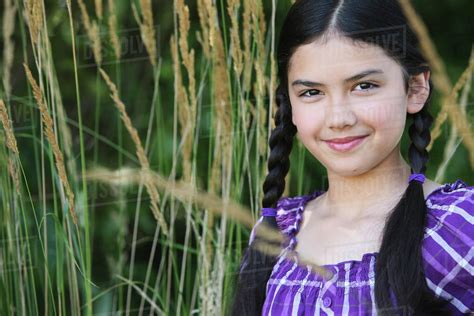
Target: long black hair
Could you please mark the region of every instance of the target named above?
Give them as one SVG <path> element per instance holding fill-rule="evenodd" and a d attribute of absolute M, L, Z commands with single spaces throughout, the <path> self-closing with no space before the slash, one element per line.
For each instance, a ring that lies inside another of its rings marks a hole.
<path fill-rule="evenodd" d="M 420 52 L 418 39 L 409 26 L 398 0 L 297 0 L 288 13 L 281 30 L 278 47 L 278 74 L 280 82 L 276 92 L 276 101 L 278 108 L 274 118 L 276 127 L 271 132 L 269 144 L 271 150 L 268 161 L 268 173 L 263 185 L 264 196 L 261 207 L 275 207 L 285 188 L 285 177 L 289 170 L 290 163 L 289 158 L 297 129 L 292 122 L 291 106 L 288 94 L 288 62 L 298 46 L 309 43 L 331 33 L 337 33 L 351 39 L 356 43 L 368 43 L 378 45 L 401 66 L 406 92 L 410 89 L 409 82 L 410 77 L 430 70 L 427 62 Z M 380 251 L 377 256 L 375 268 L 375 298 L 378 315 L 397 315 L 401 309 L 415 315 L 450 315 L 447 306 L 448 301 L 436 296 L 427 286 L 422 263 L 422 244 L 427 211 L 421 182 L 411 181 L 398 204 L 386 219 Z M 267 282 L 277 258 L 257 250 L 254 243 L 262 239 L 257 229 L 252 243 L 246 250 L 242 260 L 232 307 L 232 314 L 236 316 L 247 315 L 260 315 L 265 299 Z M 430 90 L 426 104 L 418 113 L 406 115 L 412 122 L 409 128 L 410 144 L 408 154 L 412 173 L 425 173 L 428 156 L 427 147 L 431 139 L 429 128 L 434 120 L 426 108 L 431 98 L 432 83 L 429 79 Z M 262 221 L 276 229 L 278 227 L 274 216 L 265 216 Z M 393 36 L 390 44 L 378 39 L 383 36 Z M 395 297 L 396 306 L 392 306 L 391 291 Z"/>

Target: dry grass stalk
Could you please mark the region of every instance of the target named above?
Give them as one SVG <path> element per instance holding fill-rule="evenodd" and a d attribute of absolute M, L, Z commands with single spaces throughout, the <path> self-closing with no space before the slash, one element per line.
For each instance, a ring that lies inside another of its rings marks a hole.
<path fill-rule="evenodd" d="M 10 75 L 14 57 L 14 42 L 10 39 L 14 31 L 15 25 L 16 7 L 12 0 L 4 0 L 3 28 L 3 41 L 4 45 L 3 54 L 3 85 L 5 93 L 7 100 L 9 100 L 11 92 Z"/>
<path fill-rule="evenodd" d="M 214 113 L 214 125 L 213 129 L 215 133 L 214 138 L 215 139 L 213 159 L 211 169 L 211 176 L 209 186 L 210 191 L 215 194 L 221 193 L 225 194 L 225 186 L 226 180 L 230 175 L 232 164 L 232 120 L 231 115 L 232 111 L 229 90 L 229 77 L 227 69 L 224 44 L 220 28 L 216 28 L 212 33 L 215 37 L 212 39 L 213 73 L 213 81 L 215 85 L 213 93 Z M 214 226 L 214 215 L 215 211 L 211 210 L 208 217 L 207 226 L 208 237 L 207 240 L 207 248 L 208 260 L 211 261 L 213 256 L 212 238 L 212 234 Z M 217 15 L 217 9 L 214 5 L 212 15 Z"/>
<path fill-rule="evenodd" d="M 208 42 L 209 50 L 210 54 L 210 50 L 214 45 L 214 40 L 215 36 L 214 32 L 217 30 L 218 19 L 216 7 L 212 0 L 198 0 L 198 13 L 200 17 L 201 25 L 205 24 L 206 26 L 207 32 L 204 33 L 208 35 L 204 37 Z M 183 4 L 178 4 L 181 6 Z"/>
<path fill-rule="evenodd" d="M 41 118 L 44 125 L 44 133 L 50 144 L 55 158 L 55 162 L 60 181 L 62 184 L 69 202 L 69 208 L 71 217 L 75 225 L 77 225 L 77 220 L 75 212 L 74 194 L 69 184 L 65 168 L 63 156 L 54 133 L 54 124 L 47 107 L 41 90 L 33 76 L 28 66 L 24 64 L 25 71 L 29 82 L 32 87 L 34 97 L 38 105 L 41 114 Z"/>
<path fill-rule="evenodd" d="M 276 113 L 277 109 L 275 95 L 274 95 L 277 83 L 277 68 L 275 56 L 275 41 L 276 33 L 275 29 L 276 11 L 276 5 L 274 2 L 272 5 L 271 28 L 271 38 L 270 61 L 270 70 L 269 93 L 269 112 L 268 123 L 269 129 L 273 129 L 275 127 L 274 120 L 272 120 Z"/>
<path fill-rule="evenodd" d="M 12 157 L 9 157 L 8 160 L 8 171 L 12 179 L 15 186 L 15 190 L 18 195 L 20 195 L 20 178 L 19 174 L 20 174 L 18 165 L 14 162 L 17 161 L 17 160 Z"/>
<path fill-rule="evenodd" d="M 88 37 L 91 42 L 95 61 L 99 65 L 101 65 L 102 61 L 101 41 L 99 31 L 99 27 L 96 21 L 91 21 L 85 5 L 83 0 L 78 0 L 78 4 L 81 12 L 81 15 L 85 30 Z"/>
<path fill-rule="evenodd" d="M 234 202 L 230 201 L 226 201 L 214 194 L 196 189 L 193 185 L 188 182 L 169 180 L 152 171 L 151 170 L 150 175 L 154 184 L 161 190 L 168 192 L 175 198 L 185 204 L 194 204 L 200 209 L 207 209 L 213 211 L 216 215 L 225 213 L 225 215 L 250 227 L 255 224 L 249 210 Z M 127 186 L 131 184 L 141 183 L 143 180 L 141 176 L 140 171 L 127 168 L 123 168 L 116 171 L 110 171 L 103 168 L 96 168 L 86 173 L 86 179 L 90 181 L 99 181 L 110 184 Z M 218 270 L 218 268 L 211 270 L 211 276 L 206 283 L 200 286 L 200 290 L 204 291 L 203 295 L 209 295 L 206 297 L 202 297 L 202 310 L 215 309 L 216 303 L 216 286 L 208 286 L 212 280 L 220 280 L 218 275 L 214 275 Z M 283 239 L 282 235 L 275 229 L 262 222 L 259 226 L 260 232 L 267 240 L 277 243 L 281 243 Z M 206 271 L 201 272 L 206 274 Z M 202 314 L 208 315 L 203 312 Z"/>
<path fill-rule="evenodd" d="M 58 119 L 56 120 L 57 126 L 57 133 L 62 136 L 60 138 L 63 151 L 65 156 L 66 165 L 69 172 L 69 178 L 72 183 L 77 183 L 76 175 L 77 171 L 76 165 L 76 161 L 74 157 L 72 141 L 71 131 L 67 123 L 67 115 L 65 112 L 62 98 L 60 89 L 52 89 L 53 96 L 52 103 L 56 111 L 55 116 Z M 53 86 L 59 87 L 58 78 L 55 76 L 50 79 L 54 82 Z"/>
<path fill-rule="evenodd" d="M 220 29 L 216 27 L 217 9 L 210 0 L 198 0 L 198 12 L 200 19 L 201 27 L 207 41 L 202 43 L 206 56 L 212 59 L 213 63 L 213 80 L 215 87 L 213 96 L 215 115 L 214 137 L 215 139 L 213 159 L 209 188 L 210 191 L 217 194 L 219 191 L 219 186 L 222 182 L 221 172 L 222 166 L 222 152 L 227 152 L 229 142 L 230 134 L 224 134 L 223 131 L 231 131 L 231 119 L 229 114 L 231 109 L 229 109 L 230 99 L 228 88 L 229 81 L 226 64 L 224 46 Z M 230 15 L 236 17 L 233 13 L 239 6 L 238 2 L 232 0 L 228 5 L 228 11 Z M 233 36 L 237 35 L 238 43 L 240 48 L 240 39 L 238 39 L 238 27 L 235 20 L 234 25 L 235 31 Z M 209 218 L 209 222 L 212 228 L 213 219 L 211 214 Z"/>
<path fill-rule="evenodd" d="M 96 14 L 99 20 L 102 20 L 103 16 L 103 5 L 102 0 L 94 0 Z"/>
<path fill-rule="evenodd" d="M 243 28 L 243 33 L 242 37 L 244 49 L 244 70 L 242 86 L 242 92 L 247 93 L 252 87 L 250 83 L 251 82 L 253 65 L 253 59 L 251 50 L 252 44 L 252 29 L 253 31 L 252 22 L 252 12 L 254 4 L 254 0 L 244 0 L 243 23 L 241 24 L 248 26 Z M 247 111 L 243 113 L 243 122 L 250 122 L 249 115 L 256 118 L 257 116 L 257 109 L 255 105 L 248 100 L 246 106 Z"/>
<path fill-rule="evenodd" d="M 197 31 L 197 38 L 201 45 L 203 49 L 204 56 L 209 59 L 211 58 L 210 53 L 210 29 L 212 26 L 214 20 L 212 18 L 209 9 L 209 3 L 212 7 L 211 1 L 207 0 L 197 0 L 197 9 L 201 28 L 201 32 Z"/>
<path fill-rule="evenodd" d="M 6 144 L 9 149 L 15 154 L 19 154 L 16 138 L 15 138 L 10 118 L 9 119 L 8 111 L 5 104 L 3 100 L 0 99 L 0 121 L 1 121 L 5 131 L 6 137 Z"/>
<path fill-rule="evenodd" d="M 234 69 L 238 78 L 241 75 L 243 66 L 243 53 L 241 47 L 239 31 L 239 27 L 238 20 L 239 16 L 240 0 L 230 0 L 227 7 L 228 13 L 231 19 L 231 26 L 230 35 L 231 45 L 230 49 L 234 64 Z"/>
<path fill-rule="evenodd" d="M 190 102 L 191 114 L 192 118 L 196 118 L 196 106 L 197 108 L 196 91 L 195 73 L 194 66 L 195 56 L 193 48 L 190 50 L 188 46 L 187 39 L 189 32 L 190 24 L 189 11 L 189 7 L 184 4 L 184 0 L 177 0 L 176 9 L 178 13 L 179 21 L 179 41 L 180 53 L 182 57 L 182 62 L 185 67 L 187 71 L 188 77 L 188 82 L 190 98 Z M 212 41 L 211 46 L 212 48 Z"/>
<path fill-rule="evenodd" d="M 108 0 L 108 6 L 109 10 L 108 23 L 110 38 L 116 59 L 119 60 L 121 56 L 121 47 L 119 38 L 117 32 L 117 19 L 115 5 L 115 0 Z"/>
<path fill-rule="evenodd" d="M 38 44 L 39 34 L 42 28 L 43 22 L 43 17 L 42 0 L 25 0 L 25 13 L 30 31 L 30 35 L 33 43 Z"/>
<path fill-rule="evenodd" d="M 470 125 L 468 118 L 458 105 L 457 99 L 459 91 L 463 88 L 466 82 L 472 74 L 474 68 L 474 64 L 471 59 L 470 63 L 454 86 L 450 94 L 445 98 L 445 102 L 441 108 L 446 109 L 446 115 L 450 116 L 450 118 L 454 126 L 458 129 L 459 133 L 463 136 L 463 140 L 470 153 L 471 161 L 471 165 L 474 165 L 474 140 Z M 441 127 L 443 122 L 438 122 L 432 132 L 432 139 L 427 149 L 430 150 L 434 141 L 441 133 Z M 440 117 L 443 118 L 444 114 Z"/>
<path fill-rule="evenodd" d="M 451 125 L 449 138 L 445 146 L 443 156 L 443 161 L 441 162 L 436 174 L 435 181 L 438 182 L 443 182 L 444 178 L 445 172 L 449 163 L 457 148 L 460 144 L 462 140 L 460 138 L 458 141 L 458 132 L 455 125 Z M 471 89 L 472 79 L 472 71 L 466 80 L 459 103 L 461 110 L 465 116 L 466 114 L 466 109 Z M 474 57 L 474 50 L 471 53 L 471 63 Z"/>
<path fill-rule="evenodd" d="M 143 18 L 143 22 L 140 18 L 135 5 L 133 3 L 132 7 L 134 16 L 139 26 L 142 39 L 148 52 L 150 61 L 153 66 L 156 66 L 157 53 L 156 48 L 156 38 L 154 26 L 152 9 L 152 5 L 150 0 L 140 0 L 140 5 L 141 11 Z"/>
<path fill-rule="evenodd" d="M 158 189 L 168 192 L 175 198 L 183 203 L 194 203 L 198 208 L 212 210 L 217 215 L 224 213 L 232 219 L 245 225 L 251 228 L 255 223 L 248 209 L 235 202 L 231 201 L 227 202 L 215 194 L 196 189 L 192 184 L 182 181 L 168 180 L 151 169 L 148 175 L 152 182 Z M 138 184 L 144 181 L 140 170 L 128 168 L 122 168 L 116 171 L 111 171 L 104 168 L 95 168 L 86 172 L 86 180 L 91 181 L 98 181 L 114 185 L 127 186 L 133 184 Z M 262 223 L 262 233 L 269 240 L 277 242 L 283 241 L 283 237 L 277 230 Z"/>
<path fill-rule="evenodd" d="M 180 120 L 180 124 L 187 134 L 182 134 L 183 142 L 182 152 L 183 156 L 184 177 L 188 180 L 192 178 L 191 170 L 189 162 L 192 160 L 192 147 L 194 136 L 197 109 L 196 86 L 194 64 L 194 49 L 189 50 L 187 39 L 190 25 L 189 14 L 189 10 L 188 6 L 184 4 L 184 0 L 176 0 L 175 9 L 178 15 L 179 23 L 179 40 L 178 38 L 179 52 L 182 57 L 182 63 L 187 71 L 189 103 L 179 105 Z M 175 67 L 175 75 L 180 72 L 179 67 Z M 184 108 L 187 104 L 189 110 Z"/>
<path fill-rule="evenodd" d="M 6 144 L 8 149 L 12 152 L 14 157 L 10 155 L 8 158 L 8 171 L 15 185 L 15 188 L 18 195 L 20 194 L 20 180 L 19 174 L 20 174 L 18 165 L 16 163 L 19 153 L 16 140 L 6 106 L 3 100 L 0 99 L 0 120 L 3 126 L 5 132 L 6 138 Z"/>
<path fill-rule="evenodd" d="M 253 0 L 243 0 L 243 29 L 242 33 L 243 51 L 243 74 L 242 83 L 241 87 L 243 94 L 248 93 L 252 88 L 251 82 L 254 60 L 251 52 L 252 48 L 252 29 L 253 31 L 252 22 L 253 17 L 252 12 L 255 4 Z M 257 113 L 256 106 L 249 100 L 248 100 L 245 107 L 247 111 L 243 113 L 243 118 L 244 122 L 251 122 L 250 117 L 257 118 Z"/>
<path fill-rule="evenodd" d="M 214 45 L 212 51 L 213 59 L 214 63 L 213 68 L 213 79 L 215 86 L 213 98 L 214 102 L 215 116 L 214 120 L 215 124 L 214 129 L 215 135 L 214 157 L 211 171 L 210 188 L 212 192 L 219 193 L 219 186 L 224 182 L 221 175 L 221 170 L 227 170 L 231 159 L 231 141 L 232 137 L 231 133 L 232 129 L 231 113 L 232 113 L 229 91 L 229 80 L 226 63 L 224 45 L 220 29 L 216 28 L 216 30 L 212 33 L 216 36 L 213 40 Z M 225 156 L 222 158 L 222 153 Z"/>
<path fill-rule="evenodd" d="M 163 215 L 158 206 L 160 198 L 157 189 L 149 179 L 149 175 L 151 172 L 149 162 L 137 131 L 133 126 L 131 120 L 126 111 L 125 105 L 121 100 L 117 89 L 115 85 L 104 70 L 99 69 L 102 76 L 111 92 L 111 97 L 116 107 L 121 115 L 122 120 L 130 135 L 135 145 L 136 153 L 141 166 L 141 178 L 145 179 L 144 183 L 151 200 L 150 204 L 152 212 L 166 237 L 169 234 L 167 225 Z"/>
<path fill-rule="evenodd" d="M 188 97 L 182 81 L 180 66 L 180 62 L 178 50 L 178 45 L 173 35 L 170 41 L 173 64 L 174 76 L 174 84 L 177 101 L 178 120 L 180 125 L 180 129 L 183 145 L 181 150 L 182 154 L 183 172 L 183 178 L 188 182 L 191 178 L 192 168 L 191 164 L 192 144 L 192 135 L 193 125 L 191 119 L 191 115 Z"/>
<path fill-rule="evenodd" d="M 250 82 L 252 70 L 251 45 L 251 22 L 252 24 L 251 3 L 255 0 L 244 0 L 243 5 L 243 48 L 244 46 L 243 54 L 244 66 L 243 91 L 246 92 L 250 87 Z"/>
<path fill-rule="evenodd" d="M 264 156 L 267 150 L 267 127 L 265 124 L 267 117 L 267 112 L 266 107 L 263 101 L 265 97 L 267 77 L 265 75 L 265 68 L 266 58 L 265 43 L 264 36 L 265 38 L 266 29 L 265 18 L 261 1 L 252 1 L 251 4 L 252 20 L 252 24 L 254 39 L 257 49 L 257 56 L 254 62 L 254 66 L 256 75 L 256 80 L 254 84 L 254 91 L 256 99 L 256 111 L 257 115 L 256 119 L 258 128 L 259 146 L 259 155 Z"/>
<path fill-rule="evenodd" d="M 229 75 L 227 67 L 226 56 L 222 32 L 217 21 L 217 5 L 208 6 L 209 14 L 212 18 L 210 21 L 215 21 L 211 27 L 210 36 L 211 57 L 213 62 L 212 71 L 212 79 L 214 83 L 213 99 L 214 111 L 213 129 L 215 138 L 213 161 L 211 169 L 211 175 L 209 187 L 212 194 L 218 194 L 219 191 L 222 196 L 227 196 L 230 191 L 227 185 L 232 168 L 232 119 L 231 115 L 232 111 L 229 89 Z M 222 236 L 217 235 L 217 251 L 214 257 L 212 242 L 213 238 L 212 234 L 214 230 L 214 214 L 220 210 L 211 210 L 207 219 L 207 239 L 206 250 L 208 262 L 214 262 L 213 268 L 210 271 L 210 278 L 206 280 L 215 286 L 205 286 L 200 288 L 200 297 L 204 301 L 207 313 L 212 314 L 219 313 L 220 307 L 222 289 L 221 289 L 223 277 L 221 272 L 224 270 L 224 264 L 222 254 L 223 249 Z M 231 54 L 234 61 L 234 69 L 239 78 L 242 68 L 240 42 L 236 17 L 238 10 L 238 3 L 232 2 L 228 8 L 233 20 L 233 30 L 231 30 Z"/>
<path fill-rule="evenodd" d="M 433 70 L 432 78 L 434 82 L 443 95 L 448 95 L 452 89 L 452 85 L 447 74 L 445 66 L 437 51 L 435 46 L 430 37 L 426 26 L 420 17 L 416 12 L 409 0 L 399 0 L 400 3 L 410 25 L 420 41 L 420 46 L 423 54 L 428 61 Z"/>

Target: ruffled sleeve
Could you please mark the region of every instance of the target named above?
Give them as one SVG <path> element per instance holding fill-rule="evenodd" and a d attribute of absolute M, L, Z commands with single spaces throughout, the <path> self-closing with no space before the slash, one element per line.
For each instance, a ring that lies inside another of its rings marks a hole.
<path fill-rule="evenodd" d="M 300 223 L 302 219 L 302 213 L 307 202 L 312 199 L 323 193 L 325 191 L 318 190 L 309 195 L 305 195 L 290 197 L 283 197 L 278 200 L 275 208 L 263 208 L 261 211 L 261 215 L 251 232 L 249 240 L 249 246 L 255 237 L 255 231 L 258 226 L 263 220 L 264 216 L 274 216 L 279 229 L 287 239 L 283 246 L 296 242 L 295 237 L 298 231 Z"/>
<path fill-rule="evenodd" d="M 447 184 L 439 189 L 427 199 L 428 214 L 423 247 L 423 252 L 425 275 L 428 286 L 436 295 L 451 301 L 449 306 L 455 315 L 460 315 L 474 311 L 474 262 L 473 258 L 474 252 L 474 186 L 467 186 L 462 180 L 458 180 L 452 184 Z"/>
<path fill-rule="evenodd" d="M 278 226 L 280 230 L 286 228 L 286 226 L 290 225 L 291 220 L 285 218 L 289 217 L 285 214 L 295 211 L 291 207 L 296 203 L 293 201 L 299 197 L 282 197 L 278 200 L 275 208 L 261 208 L 260 216 L 256 223 L 253 227 L 251 231 L 248 246 L 252 243 L 255 238 L 256 231 L 258 227 L 263 220 L 265 216 L 270 216 L 275 217 Z"/>

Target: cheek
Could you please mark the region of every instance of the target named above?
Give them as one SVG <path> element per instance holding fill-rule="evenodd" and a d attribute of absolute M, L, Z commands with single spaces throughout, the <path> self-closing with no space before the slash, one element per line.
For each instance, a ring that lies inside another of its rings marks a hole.
<path fill-rule="evenodd" d="M 309 106 L 299 105 L 292 107 L 293 122 L 296 127 L 298 131 L 299 137 L 303 139 L 307 137 L 315 137 L 318 133 L 322 126 L 324 121 L 324 112 L 317 109 L 313 106 L 307 105 Z"/>
<path fill-rule="evenodd" d="M 405 125 L 406 117 L 406 109 L 405 111 L 401 99 L 396 99 L 390 100 L 384 99 L 386 100 L 375 101 L 368 104 L 365 109 L 361 114 L 368 123 L 376 128 L 381 132 L 392 133 L 402 133 Z"/>

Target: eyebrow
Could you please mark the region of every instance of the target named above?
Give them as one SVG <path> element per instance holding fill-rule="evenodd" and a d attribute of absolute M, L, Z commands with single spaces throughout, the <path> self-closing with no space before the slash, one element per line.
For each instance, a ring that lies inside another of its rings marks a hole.
<path fill-rule="evenodd" d="M 383 71 L 380 69 L 369 69 L 357 74 L 350 77 L 344 80 L 344 83 L 349 83 L 363 78 L 370 75 L 375 74 L 383 74 Z M 301 79 L 293 81 L 292 86 L 301 85 L 309 87 L 321 86 L 325 86 L 324 85 L 323 83 L 314 82 L 306 80 L 302 80 Z"/>

